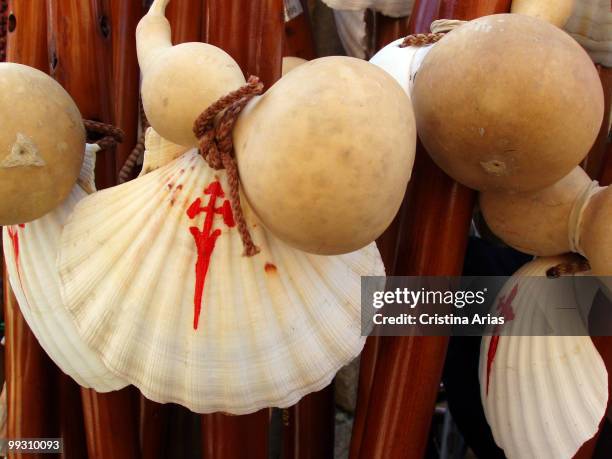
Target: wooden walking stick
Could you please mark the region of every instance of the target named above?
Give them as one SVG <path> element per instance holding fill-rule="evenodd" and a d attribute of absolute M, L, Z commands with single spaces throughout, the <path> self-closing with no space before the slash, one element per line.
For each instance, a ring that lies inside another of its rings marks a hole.
<path fill-rule="evenodd" d="M 332 458 L 334 453 L 334 431 L 335 409 L 333 383 L 320 391 L 305 396 L 296 405 L 282 410 L 282 441 L 281 458 Z M 307 2 L 296 0 L 285 0 L 285 29 L 283 49 L 283 56 L 299 57 L 303 59 L 310 60 L 316 58 L 316 50 L 309 15 Z"/>
<path fill-rule="evenodd" d="M 375 45 L 377 51 L 395 40 L 409 34 L 409 30 L 426 32 L 432 21 L 437 17 L 439 5 L 437 1 L 416 0 L 410 17 L 400 18 L 391 18 L 377 13 L 375 17 L 376 25 Z M 350 455 L 351 459 L 358 457 L 364 433 L 365 424 L 372 387 L 374 383 L 376 363 L 380 346 L 380 337 L 372 336 L 367 338 L 367 342 L 361 355 L 356 414 L 352 430 Z M 382 257 L 387 275 L 391 276 L 395 274 L 396 263 L 398 251 L 400 224 L 406 209 L 404 202 L 390 226 L 377 240 L 377 245 Z"/>
<path fill-rule="evenodd" d="M 283 51 L 283 56 L 288 56 L 299 57 L 303 59 L 310 60 L 316 58 L 316 52 L 314 39 L 312 31 L 310 18 L 307 1 L 301 0 L 284 0 L 285 10 L 285 29 Z"/>
<path fill-rule="evenodd" d="M 208 0 L 205 4 L 205 41 L 223 49 L 237 61 L 246 75 L 258 75 L 267 88 L 281 76 L 282 48 L 284 29 L 282 0 Z M 270 409 L 264 409 L 252 414 L 243 416 L 229 416 L 219 413 L 202 416 L 203 450 L 203 458 L 208 459 L 244 457 L 249 458 L 268 458 L 268 437 Z"/>
<path fill-rule="evenodd" d="M 112 24 L 108 4 L 94 0 L 78 2 L 67 0 L 47 0 L 49 54 L 51 73 L 71 95 L 79 107 L 84 118 L 114 123 L 111 101 L 114 95 L 111 80 L 113 73 L 112 49 L 110 28 Z M 137 412 L 136 399 L 132 388 L 105 394 L 99 394 L 92 390 L 82 389 L 82 395 L 89 458 L 132 458 L 138 455 Z M 99 189 L 116 184 L 116 163 L 113 150 L 98 153 L 96 165 L 96 183 Z M 129 40 L 118 38 L 119 42 L 125 43 Z"/>
<path fill-rule="evenodd" d="M 364 458 L 397 457 L 419 458 L 424 456 L 432 416 L 445 356 L 448 339 L 444 337 L 381 337 L 370 399 L 359 456 Z M 422 147 L 419 145 L 411 184 L 407 194 L 406 215 L 419 215 L 419 219 L 402 222 L 397 267 L 397 275 L 458 275 L 461 271 L 475 193 L 453 181 L 435 166 Z M 491 0 L 441 0 L 438 18 L 471 19 L 488 14 L 509 11 L 511 1 Z M 429 24 L 415 24 L 410 32 L 427 31 Z M 421 17 L 421 8 L 425 8 L 426 2 L 415 5 L 415 18 Z"/>
<path fill-rule="evenodd" d="M 77 402 L 61 408 L 63 413 L 71 412 L 74 419 L 78 421 L 81 409 L 77 386 L 52 363 L 29 328 L 20 310 L 5 271 L 3 279 L 4 294 L 5 346 L 5 370 L 7 386 L 8 425 L 7 436 L 13 438 L 57 437 L 64 434 L 60 429 L 66 425 L 62 422 L 58 423 L 56 382 L 58 384 L 60 403 L 65 400 L 66 393 L 71 391 L 75 393 Z M 6 16 L 6 53 L 7 61 L 16 62 L 35 67 L 44 72 L 48 71 L 46 28 L 46 16 L 38 12 L 33 2 L 25 2 L 11 1 L 3 12 Z M 71 435 L 67 435 L 67 451 L 78 451 L 74 446 L 79 441 Z M 42 454 L 32 454 L 27 457 L 42 458 Z M 62 374 L 67 380 L 61 379 Z"/>

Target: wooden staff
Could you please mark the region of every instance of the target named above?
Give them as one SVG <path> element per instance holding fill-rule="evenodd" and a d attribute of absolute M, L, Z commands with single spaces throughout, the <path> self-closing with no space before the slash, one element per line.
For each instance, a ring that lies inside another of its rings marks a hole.
<path fill-rule="evenodd" d="M 334 457 L 334 442 L 335 410 L 333 384 L 320 391 L 307 395 L 294 406 L 283 411 L 282 420 L 283 424 L 282 443 L 282 458 L 306 459 L 310 458 L 325 459 Z"/>
<path fill-rule="evenodd" d="M 202 35 L 202 28 L 204 9 L 203 10 L 204 0 L 184 0 L 176 1 L 170 2 L 167 8 L 166 14 L 172 29 L 172 43 L 177 44 L 187 42 L 194 42 L 201 41 Z"/>
<path fill-rule="evenodd" d="M 316 57 L 316 52 L 315 43 L 313 35 L 307 1 L 303 0 L 285 0 L 286 10 L 293 11 L 299 11 L 301 7 L 301 12 L 294 17 L 285 22 L 285 29 L 283 49 L 283 56 L 290 56 L 299 57 L 310 61 Z"/>
<path fill-rule="evenodd" d="M 135 31 L 138 22 L 143 14 L 143 6 L 141 1 L 110 0 L 110 25 L 112 32 L 112 69 L 111 90 L 113 103 L 111 104 L 112 116 L 115 125 L 124 131 L 124 141 L 116 147 L 115 175 L 117 175 L 137 141 L 138 133 L 139 107 L 139 70 L 136 53 Z"/>
<path fill-rule="evenodd" d="M 357 404 L 351 439 L 350 458 L 355 459 L 359 456 L 361 447 L 372 386 L 374 382 L 376 365 L 380 344 L 380 337 L 372 336 L 367 338 L 367 342 L 361 355 L 358 387 Z M 401 37 L 408 35 L 410 30 L 417 32 L 428 32 L 428 26 L 438 15 L 439 1 L 432 1 L 416 0 L 412 13 L 409 17 L 399 18 L 391 18 L 378 13 L 375 18 L 376 26 L 375 48 L 379 50 L 391 42 Z M 377 240 L 377 245 L 384 263 L 386 274 L 391 277 L 395 272 L 398 249 L 400 225 L 406 210 L 405 202 L 389 227 Z"/>
<path fill-rule="evenodd" d="M 205 4 L 205 41 L 221 48 L 231 55 L 239 64 L 245 73 L 259 76 L 267 88 L 280 77 L 284 28 L 282 0 L 208 0 Z M 222 414 L 202 415 L 203 447 L 203 458 L 210 459 L 234 457 L 257 458 L 268 458 L 268 437 L 270 410 L 265 409 L 250 415 L 240 416 L 229 416 Z"/>
<path fill-rule="evenodd" d="M 261 80 L 267 88 L 280 77 L 282 61 L 282 52 L 284 29 L 282 0 L 260 0 L 256 1 L 242 0 L 210 0 L 205 3 L 206 42 L 222 48 L 233 57 L 245 73 L 259 76 Z"/>
<path fill-rule="evenodd" d="M 56 385 L 58 383 L 60 400 L 64 399 L 65 392 L 70 389 L 70 385 L 57 379 L 63 375 L 51 361 L 41 347 L 22 316 L 5 271 L 3 279 L 4 292 L 5 346 L 5 369 L 7 388 L 8 421 L 7 434 L 9 438 L 57 437 L 68 432 L 61 432 L 60 428 L 70 426 L 58 420 Z M 13 1 L 8 4 L 7 51 L 7 60 L 35 67 L 44 72 L 48 71 L 46 28 L 46 18 L 44 14 L 39 14 L 33 2 L 23 2 Z M 78 420 L 81 408 L 76 389 L 77 402 L 63 407 L 61 414 L 70 412 Z M 67 452 L 77 452 L 78 437 L 67 435 Z M 43 458 L 43 455 L 28 455 L 28 457 Z"/>
<path fill-rule="evenodd" d="M 76 102 L 84 118 L 114 123 L 114 96 L 111 80 L 113 69 L 111 34 L 112 22 L 107 2 L 93 0 L 77 2 L 69 0 L 47 0 L 49 54 L 51 73 L 71 95 Z M 100 395 L 92 390 L 82 389 L 82 396 L 89 458 L 134 458 L 138 452 L 137 413 L 134 392 L 128 389 Z M 111 186 L 116 182 L 116 164 L 113 150 L 97 154 L 96 173 L 96 185 L 100 188 Z M 118 43 L 128 43 L 130 39 L 126 37 L 117 37 Z M 123 106 L 121 110 L 126 119 L 130 118 L 127 107 Z M 116 70 L 123 75 L 130 74 L 125 68 Z M 122 32 L 127 33 L 127 25 Z"/>
<path fill-rule="evenodd" d="M 372 386 L 359 457 L 369 458 L 398 457 L 420 458 L 424 455 L 432 416 L 445 356 L 448 339 L 444 337 L 385 337 L 380 339 L 380 348 L 377 358 L 374 382 Z M 461 271 L 474 199 L 474 193 L 453 181 L 435 166 L 419 144 L 412 180 L 408 191 L 398 256 L 397 275 L 459 275 Z M 471 19 L 488 14 L 509 11 L 510 0 L 441 0 L 438 12 L 439 18 Z M 429 24 L 416 22 L 417 19 L 427 17 L 422 12 L 429 1 L 415 5 L 415 19 L 410 32 L 428 32 Z M 409 219 L 416 214 L 419 219 Z"/>
<path fill-rule="evenodd" d="M 10 288 L 6 270 L 3 277 L 4 287 L 5 352 L 5 372 L 6 376 L 8 417 L 7 424 L 7 437 L 15 439 L 24 438 L 55 438 L 59 436 L 56 419 L 54 387 L 54 371 L 53 364 L 41 348 L 36 339 L 25 322 L 13 293 Z M 41 454 L 31 455 L 23 455 L 19 454 L 14 457 L 29 457 L 37 459 L 44 459 L 46 455 Z"/>

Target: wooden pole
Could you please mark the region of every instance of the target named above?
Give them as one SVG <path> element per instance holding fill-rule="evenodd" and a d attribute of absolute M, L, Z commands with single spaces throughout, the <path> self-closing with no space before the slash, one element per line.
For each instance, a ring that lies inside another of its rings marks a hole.
<path fill-rule="evenodd" d="M 12 438 L 43 437 L 64 437 L 64 457 L 82 457 L 85 450 L 85 443 L 82 425 L 82 412 L 78 385 L 55 366 L 47 356 L 30 330 L 22 315 L 9 283 L 8 276 L 4 275 L 6 341 L 6 369 L 8 416 L 8 426 L 7 437 Z M 48 73 L 46 14 L 41 14 L 35 2 L 10 1 L 8 7 L 7 60 L 35 67 Z M 43 455 L 28 455 L 28 457 L 43 457 Z"/>
<path fill-rule="evenodd" d="M 432 416 L 445 356 L 448 339 L 444 337 L 385 337 L 380 339 L 380 348 L 377 358 L 374 381 L 371 391 L 359 456 L 365 458 L 400 457 L 419 458 L 424 456 Z M 403 219 L 400 228 L 400 239 L 396 271 L 397 275 L 459 275 L 461 270 L 475 195 L 472 191 L 454 182 L 435 166 L 419 144 L 412 180 L 408 190 Z M 472 19 L 483 15 L 509 11 L 510 0 L 441 0 L 438 12 L 438 18 Z M 415 18 L 426 17 L 421 11 L 429 2 L 415 4 Z M 427 31 L 429 24 L 417 24 L 415 19 L 410 32 Z"/>
<path fill-rule="evenodd" d="M 135 32 L 137 24 L 143 14 L 143 5 L 141 1 L 110 0 L 110 27 L 112 47 L 112 75 L 111 84 L 112 102 L 111 107 L 114 124 L 125 132 L 124 141 L 118 145 L 116 150 L 115 175 L 117 175 L 137 141 L 138 134 L 139 104 L 139 70 L 136 52 Z"/>
<path fill-rule="evenodd" d="M 284 28 L 282 0 L 206 0 L 204 15 L 205 41 L 221 48 L 231 55 L 238 63 L 246 74 L 259 76 L 267 88 L 281 76 L 281 69 Z M 222 414 L 202 415 L 203 457 L 209 459 L 242 457 L 247 458 L 268 458 L 268 438 L 270 410 L 265 409 L 250 415 L 240 416 L 229 416 Z"/>
<path fill-rule="evenodd" d="M 134 78 L 133 69 L 123 68 L 113 69 L 112 28 L 113 22 L 110 18 L 110 4 L 106 1 L 47 0 L 48 38 L 51 74 L 59 81 L 75 100 L 84 118 L 114 123 L 115 114 L 120 112 L 124 123 L 134 119 L 127 104 L 116 107 L 114 98 L 119 96 L 113 91 L 123 84 L 133 88 L 134 82 L 126 81 L 114 85 L 110 82 L 114 72 L 125 77 Z M 130 388 L 105 394 L 99 394 L 92 390 L 82 389 L 82 397 L 89 458 L 135 458 L 138 454 L 137 409 L 135 394 Z M 98 188 L 105 188 L 116 183 L 116 163 L 113 150 L 98 153 L 96 165 L 96 183 Z M 116 34 L 128 34 L 131 25 L 123 22 Z M 116 36 L 116 44 L 133 42 L 133 38 Z M 133 10 L 125 21 L 134 21 Z M 135 114 L 136 106 L 130 109 Z"/>
<path fill-rule="evenodd" d="M 205 5 L 205 14 L 206 42 L 222 48 L 233 57 L 245 73 L 259 76 L 267 88 L 279 78 L 281 73 L 283 38 L 284 34 L 283 7 L 283 0 L 208 0 Z"/>
<path fill-rule="evenodd" d="M 283 56 L 288 56 L 299 57 L 308 60 L 313 60 L 316 56 L 316 52 L 314 38 L 312 31 L 311 23 L 307 1 L 303 0 L 301 2 L 297 0 L 285 0 L 285 5 L 296 6 L 301 6 L 301 13 L 285 22 L 285 29 L 283 49 Z"/>
<path fill-rule="evenodd" d="M 309 394 L 292 407 L 283 411 L 282 458 L 303 459 L 315 458 L 320 459 L 332 459 L 334 455 L 334 442 L 335 410 L 333 384 L 320 391 Z"/>

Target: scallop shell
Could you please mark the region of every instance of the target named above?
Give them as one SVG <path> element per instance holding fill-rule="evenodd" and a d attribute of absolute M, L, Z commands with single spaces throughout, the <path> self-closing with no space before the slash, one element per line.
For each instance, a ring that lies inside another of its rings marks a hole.
<path fill-rule="evenodd" d="M 607 67 L 612 67 L 612 12 L 609 0 L 576 0 L 573 12 L 565 27 L 566 31 L 587 50 L 594 61 Z"/>
<path fill-rule="evenodd" d="M 391 17 L 404 17 L 410 15 L 414 4 L 414 0 L 323 0 L 324 3 L 331 8 L 338 10 L 347 10 L 352 11 L 370 9 Z"/>
<path fill-rule="evenodd" d="M 367 35 L 365 17 L 365 11 L 361 10 L 356 11 L 334 10 L 334 18 L 339 38 L 345 51 L 348 56 L 365 59 L 367 52 Z"/>
<path fill-rule="evenodd" d="M 510 459 L 518 458 L 559 459 L 573 457 L 577 450 L 598 431 L 598 427 L 606 411 L 608 396 L 608 378 L 605 365 L 589 336 L 523 336 L 540 333 L 543 320 L 555 320 L 545 307 L 562 307 L 578 327 L 584 328 L 573 292 L 566 291 L 569 284 L 563 283 L 553 289 L 524 276 L 544 276 L 548 268 L 573 259 L 567 256 L 537 259 L 525 265 L 508 281 L 500 293 L 496 302 L 504 301 L 514 311 L 514 318 L 504 331 L 504 336 L 483 337 L 480 356 L 480 379 L 482 404 L 496 442 Z"/>
<path fill-rule="evenodd" d="M 122 378 L 137 386 L 146 397 L 159 402 L 176 402 L 196 412 L 223 411 L 239 415 L 270 406 L 289 406 L 308 393 L 325 387 L 339 369 L 360 353 L 365 339 L 360 332 L 360 275 L 384 275 L 384 268 L 375 244 L 346 255 L 331 257 L 311 255 L 292 249 L 265 231 L 243 199 L 242 204 L 249 229 L 261 252 L 253 257 L 242 257 L 243 248 L 226 195 L 229 189 L 225 171 L 211 170 L 195 149 L 169 163 L 130 182 L 91 195 L 78 204 L 63 232 L 59 263 L 65 304 L 86 343 L 98 352 L 106 365 Z"/>
<path fill-rule="evenodd" d="M 371 63 L 383 69 L 395 79 L 409 96 L 414 85 L 415 78 L 425 57 L 434 45 L 399 47 L 405 39 L 401 38 L 390 43 L 376 53 L 370 60 Z"/>
<path fill-rule="evenodd" d="M 60 236 L 64 223 L 77 203 L 91 192 L 95 191 L 94 178 L 95 152 L 99 149 L 97 145 L 88 145 L 80 175 L 68 198 L 56 209 L 40 218 L 24 225 L 16 225 L 3 228 L 3 245 L 7 269 L 11 285 L 23 315 L 29 326 L 45 351 L 61 370 L 70 376 L 82 386 L 93 388 L 101 393 L 125 387 L 128 383 L 115 376 L 105 367 L 100 359 L 81 339 L 71 318 L 63 306 L 60 293 L 60 281 L 56 266 L 56 260 Z"/>

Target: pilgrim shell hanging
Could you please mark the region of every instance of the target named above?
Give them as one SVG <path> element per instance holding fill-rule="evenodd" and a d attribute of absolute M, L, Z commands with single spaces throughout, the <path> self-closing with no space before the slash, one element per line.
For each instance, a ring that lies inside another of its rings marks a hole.
<path fill-rule="evenodd" d="M 41 217 L 62 203 L 70 193 L 78 176 L 83 160 L 83 151 L 85 147 L 85 131 L 78 108 L 67 92 L 52 78 L 39 70 L 17 63 L 0 63 L 0 117 L 2 124 L 0 135 L 0 225 L 22 224 Z"/>
<path fill-rule="evenodd" d="M 314 256 L 290 248 L 266 231 L 243 200 L 243 208 L 249 230 L 262 252 L 252 257 L 242 257 L 243 247 L 227 197 L 229 190 L 225 170 L 213 171 L 194 149 L 174 160 L 130 182 L 96 193 L 80 202 L 64 229 L 59 264 L 65 304 L 86 343 L 98 352 L 111 370 L 139 388 L 146 397 L 159 402 L 177 402 L 196 412 L 221 411 L 240 414 L 271 406 L 289 406 L 306 394 L 326 386 L 338 369 L 360 353 L 365 339 L 360 334 L 360 275 L 384 275 L 381 258 L 374 243 L 357 252 L 335 257 Z"/>
<path fill-rule="evenodd" d="M 533 276 L 545 276 L 548 269 L 556 265 L 575 261 L 574 255 L 537 259 L 525 265 L 505 284 L 496 301 L 498 307 L 503 307 L 513 318 L 501 336 L 484 337 L 481 345 L 480 362 L 481 397 L 486 417 L 496 442 L 502 448 L 509 459 L 535 458 L 542 459 L 570 459 L 581 446 L 595 434 L 606 411 L 608 396 L 608 377 L 605 365 L 584 328 L 572 291 L 567 291 L 568 282 L 552 287 L 535 281 Z M 583 329 L 584 336 L 526 336 L 541 334 L 543 321 L 556 319 L 545 310 L 553 304 L 576 317 L 565 316 L 567 322 Z"/>
<path fill-rule="evenodd" d="M 76 204 L 88 194 L 95 191 L 93 171 L 95 163 L 95 152 L 100 148 L 96 145 L 87 145 L 84 163 L 78 181 L 65 201 L 51 212 L 38 219 L 26 224 L 3 227 L 3 244 L 5 259 L 11 285 L 24 317 L 32 331 L 45 351 L 61 370 L 70 376 L 82 386 L 92 388 L 99 392 L 105 392 L 121 388 L 129 384 L 111 373 L 97 354 L 83 342 L 71 317 L 63 306 L 60 291 L 60 281 L 56 266 L 56 260 L 61 232 L 64 224 Z"/>

